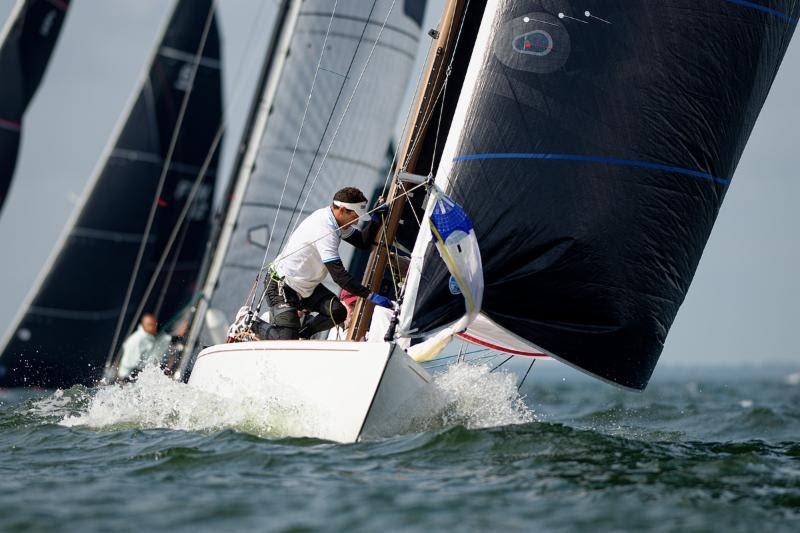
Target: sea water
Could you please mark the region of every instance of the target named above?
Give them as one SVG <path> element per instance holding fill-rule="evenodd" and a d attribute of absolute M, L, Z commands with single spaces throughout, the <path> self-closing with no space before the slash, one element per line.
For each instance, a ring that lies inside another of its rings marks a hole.
<path fill-rule="evenodd" d="M 281 435 L 292 418 L 278 407 L 244 398 L 224 400 L 204 394 L 147 369 L 132 386 L 74 387 L 64 391 L 0 390 L 0 531 L 244 531 L 367 530 L 426 531 L 435 529 L 549 531 L 599 530 L 714 531 L 797 531 L 800 527 L 800 375 L 797 368 L 741 368 L 659 369 L 645 393 L 629 393 L 584 377 L 556 363 L 539 362 L 518 392 L 520 371 L 492 370 L 488 365 L 450 365 L 435 377 L 446 403 L 439 415 L 412 434 L 347 445 Z"/>

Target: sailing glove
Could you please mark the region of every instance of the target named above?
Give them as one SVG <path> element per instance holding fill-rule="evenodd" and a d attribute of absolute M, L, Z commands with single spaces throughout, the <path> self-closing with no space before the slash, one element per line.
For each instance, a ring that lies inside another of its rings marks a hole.
<path fill-rule="evenodd" d="M 394 309 L 394 302 L 390 299 L 386 297 L 373 292 L 368 295 L 368 300 L 379 306 L 384 307 L 390 309 Z"/>
<path fill-rule="evenodd" d="M 371 220 L 376 221 L 380 221 L 383 214 L 387 214 L 389 206 L 385 202 L 383 197 L 380 197 L 377 202 L 376 206 L 373 209 L 371 213 Z"/>

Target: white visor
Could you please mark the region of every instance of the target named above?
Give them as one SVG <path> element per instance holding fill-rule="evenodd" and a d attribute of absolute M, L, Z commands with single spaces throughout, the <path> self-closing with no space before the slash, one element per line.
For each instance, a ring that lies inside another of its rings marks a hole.
<path fill-rule="evenodd" d="M 367 212 L 367 202 L 355 203 L 351 203 L 334 200 L 333 203 L 336 206 L 348 209 L 355 212 L 359 215 L 359 220 L 364 221 L 369 220 L 369 216 Z"/>

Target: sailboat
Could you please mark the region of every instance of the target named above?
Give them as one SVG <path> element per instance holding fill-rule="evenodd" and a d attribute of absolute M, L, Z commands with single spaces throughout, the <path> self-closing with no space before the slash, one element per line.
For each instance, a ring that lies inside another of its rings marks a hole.
<path fill-rule="evenodd" d="M 345 442 L 402 432 L 413 417 L 425 417 L 431 378 L 416 360 L 430 357 L 457 333 L 468 333 L 480 318 L 480 339 L 501 346 L 508 340 L 627 390 L 645 389 L 695 271 L 738 162 L 799 20 L 800 1 L 778 0 L 766 5 L 735 0 L 666 0 L 659 2 L 536 0 L 452 0 L 445 8 L 395 174 L 387 227 L 367 269 L 366 282 L 376 288 L 399 221 L 418 209 L 408 192 L 428 191 L 408 273 L 401 293 L 400 308 L 382 342 L 353 342 L 370 323 L 368 305 L 358 312 L 349 341 L 269 341 L 217 344 L 199 353 L 188 385 L 227 396 L 263 390 L 298 421 L 300 435 Z M 480 263 L 474 262 L 473 234 L 480 247 Z M 449 226 L 436 218 L 456 213 Z"/>
<path fill-rule="evenodd" d="M 17 0 L 6 22 L 0 29 L 0 124 L 0 209 L 2 209 L 14 172 L 20 140 L 23 116 L 41 81 L 56 43 L 71 0 Z"/>
<path fill-rule="evenodd" d="M 209 232 L 217 156 L 215 136 L 222 119 L 220 47 L 213 0 L 179 0 L 164 23 L 140 83 L 128 103 L 95 172 L 58 243 L 0 345 L 0 386 L 67 387 L 77 383 L 91 385 L 100 378 L 109 352 L 113 355 L 126 333 L 144 309 L 168 318 L 190 304 Z"/>
<path fill-rule="evenodd" d="M 302 219 L 303 214 L 330 202 L 333 195 L 345 183 L 369 192 L 385 184 L 389 162 L 386 157 L 419 42 L 425 0 L 337 0 L 284 0 L 279 6 L 269 50 L 266 54 L 256 99 L 253 104 L 228 202 L 218 233 L 212 238 L 214 253 L 209 257 L 203 289 L 186 342 L 187 351 L 177 374 L 186 379 L 196 347 L 221 343 L 226 339 L 227 324 L 247 298 L 263 259 L 276 257 L 288 231 Z"/>

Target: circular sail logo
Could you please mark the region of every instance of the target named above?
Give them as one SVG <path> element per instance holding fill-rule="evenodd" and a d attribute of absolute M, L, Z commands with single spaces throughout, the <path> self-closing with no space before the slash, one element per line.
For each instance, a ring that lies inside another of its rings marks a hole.
<path fill-rule="evenodd" d="M 535 30 L 516 37 L 513 41 L 513 47 L 515 51 L 525 54 L 530 54 L 536 56 L 545 56 L 552 52 L 553 48 L 553 39 L 551 35 L 544 30 Z"/>
<path fill-rule="evenodd" d="M 493 45 L 493 53 L 506 66 L 513 69 L 541 74 L 553 73 L 564 66 L 570 54 L 571 43 L 569 34 L 560 17 L 544 12 L 533 12 L 512 19 L 502 24 Z"/>

